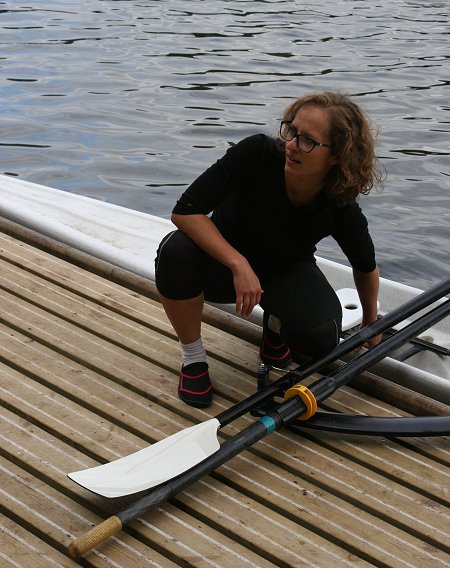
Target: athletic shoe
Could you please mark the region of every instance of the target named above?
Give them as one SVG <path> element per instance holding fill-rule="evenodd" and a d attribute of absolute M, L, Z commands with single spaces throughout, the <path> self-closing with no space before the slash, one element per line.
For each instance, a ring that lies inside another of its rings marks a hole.
<path fill-rule="evenodd" d="M 204 408 L 210 406 L 212 402 L 212 386 L 209 375 L 207 362 L 196 362 L 182 367 L 179 380 L 178 393 L 179 397 L 186 403 L 191 406 L 199 408 Z"/>
<path fill-rule="evenodd" d="M 271 330 L 268 326 L 268 321 L 269 315 L 264 312 L 263 325 L 263 334 L 260 349 L 260 358 L 264 363 L 278 367 L 284 367 L 292 361 L 292 355 L 289 347 L 283 340 L 279 334 Z"/>

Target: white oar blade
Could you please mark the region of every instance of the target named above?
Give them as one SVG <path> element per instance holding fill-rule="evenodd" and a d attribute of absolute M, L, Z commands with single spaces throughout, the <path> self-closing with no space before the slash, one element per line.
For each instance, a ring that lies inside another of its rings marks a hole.
<path fill-rule="evenodd" d="M 221 424 L 214 418 L 207 421 L 185 429 L 173 435 L 135 453 L 103 465 L 81 471 L 69 473 L 68 477 L 80 485 L 95 493 L 109 498 L 113 498 L 131 494 L 148 489 L 173 478 L 194 466 L 216 452 L 221 447 L 217 438 L 217 430 Z"/>

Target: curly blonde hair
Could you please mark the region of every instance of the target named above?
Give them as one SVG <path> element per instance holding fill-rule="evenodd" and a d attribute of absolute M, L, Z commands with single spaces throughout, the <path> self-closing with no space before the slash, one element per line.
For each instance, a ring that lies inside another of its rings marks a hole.
<path fill-rule="evenodd" d="M 339 160 L 337 164 L 331 168 L 325 182 L 325 192 L 328 197 L 337 204 L 342 206 L 355 202 L 359 194 L 368 194 L 375 184 L 382 185 L 384 174 L 378 167 L 378 163 L 374 151 L 374 140 L 371 125 L 363 110 L 344 94 L 332 92 L 311 93 L 294 101 L 284 112 L 283 120 L 292 122 L 301 107 L 308 105 L 327 109 L 331 120 L 330 138 L 331 142 L 331 152 Z M 284 148 L 282 141 L 278 138 L 278 142 Z"/>

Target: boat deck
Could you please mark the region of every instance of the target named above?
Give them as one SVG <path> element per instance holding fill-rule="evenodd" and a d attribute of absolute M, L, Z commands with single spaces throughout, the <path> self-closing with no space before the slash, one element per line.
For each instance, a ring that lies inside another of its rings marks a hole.
<path fill-rule="evenodd" d="M 70 481 L 65 474 L 116 459 L 217 414 L 254 391 L 259 358 L 253 341 L 209 323 L 203 327 L 216 394 L 213 406 L 205 411 L 182 404 L 176 392 L 180 356 L 177 341 L 158 301 L 130 286 L 121 285 L 10 235 L 9 230 L 1 234 L 1 446 L 1 566 L 21 567 L 80 566 L 151 567 L 346 567 L 450 567 L 450 450 L 449 437 L 393 439 L 332 434 L 305 430 L 304 437 L 285 430 L 270 435 L 182 493 L 124 528 L 122 532 L 79 560 L 70 559 L 65 550 L 72 540 L 130 503 L 130 497 L 106 501 Z M 406 415 L 405 410 L 348 386 L 338 390 L 324 407 L 337 411 L 389 416 Z M 255 419 L 247 415 L 222 430 L 222 441 Z"/>

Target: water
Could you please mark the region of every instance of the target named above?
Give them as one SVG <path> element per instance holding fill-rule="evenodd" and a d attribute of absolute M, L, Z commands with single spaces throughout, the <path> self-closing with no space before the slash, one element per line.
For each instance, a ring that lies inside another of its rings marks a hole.
<path fill-rule="evenodd" d="M 256 132 L 275 133 L 283 109 L 297 96 L 313 90 L 343 90 L 355 97 L 380 129 L 376 150 L 389 176 L 384 190 L 362 199 L 361 204 L 369 219 L 383 276 L 424 288 L 449 275 L 450 225 L 450 106 L 449 102 L 450 52 L 449 1 L 365 0 L 318 0 L 307 2 L 260 0 L 137 0 L 123 1 L 101 0 L 0 0 L 1 132 L 0 172 L 165 217 L 184 188 L 225 151 L 229 144 Z M 330 239 L 320 245 L 318 254 L 339 261 L 343 258 Z"/>

